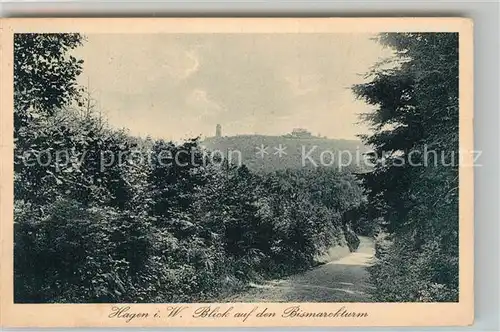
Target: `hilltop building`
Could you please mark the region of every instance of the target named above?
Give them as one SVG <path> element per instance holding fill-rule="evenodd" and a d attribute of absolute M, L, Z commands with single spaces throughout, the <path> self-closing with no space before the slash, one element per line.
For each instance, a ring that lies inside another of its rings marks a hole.
<path fill-rule="evenodd" d="M 220 138 L 222 135 L 222 128 L 220 124 L 217 124 L 216 126 L 216 130 L 215 137 Z"/>
<path fill-rule="evenodd" d="M 309 138 L 313 137 L 312 133 L 307 130 L 303 128 L 295 128 L 292 130 L 291 137 L 300 138 Z"/>

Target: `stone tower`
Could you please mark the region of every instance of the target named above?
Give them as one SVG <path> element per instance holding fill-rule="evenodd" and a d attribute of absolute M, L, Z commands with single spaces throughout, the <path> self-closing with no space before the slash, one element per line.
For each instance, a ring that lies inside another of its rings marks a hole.
<path fill-rule="evenodd" d="M 222 128 L 220 124 L 217 124 L 216 127 L 216 132 L 215 136 L 218 138 L 220 138 L 222 135 Z"/>

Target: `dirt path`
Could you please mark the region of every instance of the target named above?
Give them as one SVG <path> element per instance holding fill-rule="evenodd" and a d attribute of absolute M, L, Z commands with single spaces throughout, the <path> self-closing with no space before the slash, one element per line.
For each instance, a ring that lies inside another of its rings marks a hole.
<path fill-rule="evenodd" d="M 252 285 L 252 288 L 245 292 L 231 297 L 226 301 L 231 302 L 369 302 L 370 300 L 367 290 L 371 287 L 368 283 L 368 273 L 365 268 L 370 262 L 374 254 L 373 243 L 371 239 L 364 237 L 360 237 L 360 245 L 358 250 L 343 258 L 329 262 L 321 266 L 306 272 L 292 276 L 286 279 L 270 281 L 262 285 Z"/>

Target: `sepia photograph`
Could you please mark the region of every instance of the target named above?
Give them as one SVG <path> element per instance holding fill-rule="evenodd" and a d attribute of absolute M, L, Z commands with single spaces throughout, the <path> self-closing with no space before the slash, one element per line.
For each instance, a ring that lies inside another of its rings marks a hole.
<path fill-rule="evenodd" d="M 108 304 L 105 318 L 137 323 L 143 318 L 151 319 L 155 311 L 138 313 L 133 304 L 172 304 L 166 310 L 172 318 L 195 303 L 190 319 L 238 317 L 236 303 L 259 304 L 257 317 L 362 319 L 370 314 L 349 303 L 460 303 L 464 298 L 460 291 L 461 248 L 472 252 L 472 236 L 461 242 L 459 176 L 469 160 L 460 142 L 463 124 L 471 126 L 472 116 L 459 112 L 462 95 L 458 30 L 442 31 L 321 31 L 297 32 L 247 31 L 175 31 L 103 32 L 75 31 L 15 31 L 12 35 L 13 110 L 1 109 L 12 114 L 13 197 L 12 202 L 12 304 Z M 264 308 L 265 303 L 286 305 L 279 311 Z M 308 309 L 300 304 L 331 304 L 320 309 Z"/>

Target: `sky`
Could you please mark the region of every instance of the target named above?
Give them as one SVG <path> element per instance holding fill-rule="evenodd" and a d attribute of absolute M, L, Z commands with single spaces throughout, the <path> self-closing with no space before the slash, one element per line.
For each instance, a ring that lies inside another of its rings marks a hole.
<path fill-rule="evenodd" d="M 214 136 L 216 124 L 221 123 L 223 135 L 253 134 L 280 135 L 291 132 L 293 128 L 305 128 L 313 133 L 332 138 L 355 139 L 356 135 L 368 132 L 366 125 L 359 123 L 358 114 L 370 111 L 370 107 L 355 97 L 350 88 L 354 84 L 364 82 L 363 76 L 377 62 L 390 55 L 390 50 L 384 48 L 371 39 L 374 35 L 362 34 L 206 34 L 88 34 L 86 43 L 75 54 L 84 60 L 83 72 L 79 79 L 81 84 L 87 86 L 111 125 L 118 128 L 129 128 L 130 134 L 177 140 L 197 136 Z"/>

